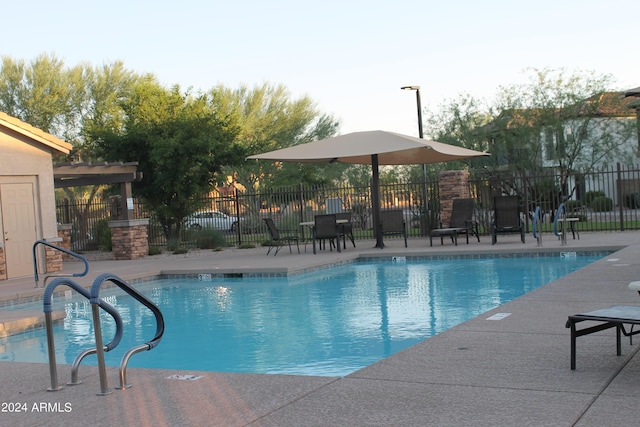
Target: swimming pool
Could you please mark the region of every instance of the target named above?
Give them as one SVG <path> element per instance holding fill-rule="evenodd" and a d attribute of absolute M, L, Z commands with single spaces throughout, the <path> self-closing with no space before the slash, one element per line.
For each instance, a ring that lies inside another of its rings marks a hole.
<path fill-rule="evenodd" d="M 546 256 L 538 258 L 473 258 L 360 262 L 292 277 L 203 279 L 165 279 L 135 286 L 159 306 L 165 318 L 166 330 L 160 345 L 151 351 L 135 354 L 128 366 L 167 369 L 332 376 L 343 376 L 415 344 L 507 302 L 607 255 L 602 253 L 585 256 Z M 90 304 L 83 300 L 54 301 L 54 309 L 66 311 L 67 317 L 63 324 L 54 329 L 57 363 L 71 363 L 80 350 L 93 346 L 94 338 Z M 114 290 L 104 292 L 103 297 L 121 313 L 125 326 L 123 341 L 115 350 L 106 354 L 107 365 L 118 366 L 124 351 L 151 338 L 155 330 L 155 320 L 151 312 L 131 298 Z M 0 360 L 48 363 L 45 331 L 33 331 L 0 340 Z M 116 330 L 110 316 L 103 316 L 102 321 L 104 341 L 108 342 Z M 89 356 L 83 364 L 96 364 L 96 356 Z"/>

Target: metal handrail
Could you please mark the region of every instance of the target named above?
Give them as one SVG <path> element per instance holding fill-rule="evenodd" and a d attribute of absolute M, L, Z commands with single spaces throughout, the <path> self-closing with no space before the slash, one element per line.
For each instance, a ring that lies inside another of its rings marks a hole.
<path fill-rule="evenodd" d="M 53 331 L 52 310 L 53 312 L 52 299 L 54 290 L 57 286 L 66 285 L 70 287 L 88 299 L 90 299 L 90 295 L 89 291 L 74 281 L 68 278 L 57 278 L 45 288 L 43 299 L 43 310 L 45 314 L 45 324 L 47 337 L 51 384 L 49 391 L 57 391 L 61 389 L 58 385 L 57 369 Z M 123 322 L 121 317 L 115 308 L 100 298 L 95 305 L 103 309 L 113 317 L 116 324 L 116 331 L 113 340 L 109 343 L 101 347 L 101 351 L 109 351 L 113 349 L 120 343 L 123 332 Z M 69 385 L 73 385 L 78 384 L 77 377 L 78 366 L 83 358 L 98 350 L 92 349 L 87 349 L 79 354 L 74 362 L 72 370 L 72 379 Z"/>
<path fill-rule="evenodd" d="M 541 225 L 542 221 L 541 209 L 540 206 L 537 206 L 534 213 L 532 220 L 532 233 L 533 237 L 537 239 L 537 246 L 540 247 L 542 246 L 542 229 Z"/>
<path fill-rule="evenodd" d="M 147 351 L 152 349 L 158 345 L 164 333 L 164 319 L 160 310 L 154 303 L 124 281 L 120 278 L 110 273 L 104 273 L 95 278 L 90 291 L 95 333 L 96 337 L 96 345 L 101 386 L 101 394 L 106 394 L 108 389 L 102 342 L 99 313 L 98 314 L 97 305 L 100 300 L 99 297 L 100 288 L 104 282 L 109 281 L 116 285 L 152 311 L 156 319 L 156 332 L 153 338 L 145 344 L 139 345 L 127 351 L 123 357 L 120 364 L 120 385 L 119 389 L 125 389 L 131 386 L 126 383 L 126 368 L 130 357 L 134 354 L 143 351 Z"/>
<path fill-rule="evenodd" d="M 561 203 L 558 208 L 555 216 L 554 221 L 553 227 L 554 233 L 561 241 L 561 246 L 566 246 L 566 225 L 565 221 L 567 214 L 565 203 Z M 562 231 L 558 231 L 558 222 L 561 222 Z"/>
<path fill-rule="evenodd" d="M 45 274 L 43 281 L 43 288 L 46 287 L 46 283 L 47 279 L 54 277 L 80 277 L 84 276 L 88 273 L 89 269 L 89 265 L 88 261 L 85 257 L 81 255 L 61 247 L 52 244 L 43 240 L 39 240 L 34 243 L 32 250 L 33 250 L 34 280 L 35 280 L 35 287 L 38 288 L 39 276 L 38 272 L 36 247 L 41 244 L 52 248 L 58 250 L 83 261 L 85 268 L 84 272 L 76 273 L 59 273 Z"/>

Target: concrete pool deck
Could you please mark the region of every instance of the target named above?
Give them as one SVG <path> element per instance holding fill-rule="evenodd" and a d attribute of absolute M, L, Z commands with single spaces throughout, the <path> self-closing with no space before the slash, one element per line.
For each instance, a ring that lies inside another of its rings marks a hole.
<path fill-rule="evenodd" d="M 633 357 L 640 346 L 623 337 L 622 356 L 615 356 L 615 330 L 607 330 L 577 339 L 577 370 L 570 370 L 570 334 L 565 324 L 569 315 L 618 304 L 640 305 L 640 295 L 628 289 L 628 283 L 640 279 L 640 232 L 633 231 L 621 233 L 583 233 L 563 247 L 553 236 L 545 235 L 544 246 L 539 249 L 530 234 L 523 245 L 517 235 L 499 236 L 497 245 L 491 247 L 490 236 L 453 246 L 450 241 L 430 247 L 428 239 L 411 239 L 407 249 L 399 239 L 388 240 L 386 249 L 373 249 L 373 242 L 362 241 L 340 253 L 324 251 L 314 256 L 308 246 L 307 253 L 290 255 L 286 247 L 275 257 L 265 256 L 266 248 L 149 257 L 135 261 L 91 261 L 88 277 L 73 279 L 87 285 L 100 273 L 111 272 L 129 281 L 162 274 L 263 272 L 274 273 L 299 271 L 362 256 L 393 256 L 553 251 L 618 250 L 614 254 L 410 348 L 342 378 L 218 373 L 128 368 L 127 379 L 134 387 L 105 396 L 96 395 L 100 388 L 97 367 L 80 366 L 81 386 L 65 386 L 70 377 L 70 365 L 58 365 L 58 380 L 64 388 L 57 392 L 45 391 L 50 385 L 49 366 L 40 364 L 0 361 L 0 425 L 23 426 L 49 425 L 230 426 L 573 426 L 634 425 L 638 422 L 637 399 L 640 380 L 640 357 Z M 42 295 L 42 289 L 35 289 L 32 278 L 0 281 L 0 301 Z M 108 368 L 109 387 L 118 386 L 117 368 Z M 81 271 L 81 263 L 66 262 L 65 272 Z M 167 379 L 174 374 L 202 376 L 196 380 Z M 0 310 L 0 324 L 11 321 L 9 309 Z M 500 320 L 487 320 L 491 315 L 511 313 Z M 11 358 L 0 348 L 0 358 Z"/>

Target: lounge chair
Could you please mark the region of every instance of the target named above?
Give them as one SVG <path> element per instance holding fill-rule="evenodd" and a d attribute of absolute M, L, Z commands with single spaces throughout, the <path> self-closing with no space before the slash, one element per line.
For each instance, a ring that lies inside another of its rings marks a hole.
<path fill-rule="evenodd" d="M 263 218 L 266 224 L 269 232 L 272 244 L 269 248 L 267 255 L 268 255 L 274 247 L 275 249 L 274 257 L 276 256 L 282 247 L 288 244 L 291 254 L 292 252 L 291 243 L 295 242 L 298 250 L 298 254 L 300 253 L 299 242 L 298 236 L 296 232 L 287 231 L 287 233 L 293 233 L 288 235 L 281 235 L 281 231 L 286 231 L 284 230 L 279 230 L 276 226 L 272 218 Z"/>
<path fill-rule="evenodd" d="M 342 212 L 340 213 L 336 213 L 336 218 L 339 222 L 339 220 L 345 220 L 348 222 L 338 224 L 339 230 L 343 240 L 343 248 L 346 249 L 346 238 L 348 237 L 353 245 L 354 249 L 356 247 L 353 232 L 353 224 L 351 216 L 351 212 Z"/>
<path fill-rule="evenodd" d="M 621 335 L 628 336 L 632 345 L 632 336 L 640 333 L 640 330 L 633 331 L 633 327 L 640 324 L 640 306 L 634 306 L 618 305 L 581 314 L 569 316 L 566 327 L 571 329 L 571 369 L 576 370 L 576 338 L 585 335 L 616 327 L 616 352 L 619 357 L 621 354 Z M 640 281 L 630 282 L 628 286 L 631 290 L 640 291 Z M 583 321 L 589 321 L 591 326 L 580 329 L 577 329 L 576 324 Z M 625 326 L 625 324 L 631 325 L 628 332 Z M 599 324 L 594 325 L 594 322 L 599 322 Z"/>
<path fill-rule="evenodd" d="M 494 198 L 494 218 L 492 226 L 492 245 L 497 244 L 497 233 L 520 233 L 522 243 L 525 243 L 525 234 L 524 225 L 522 222 L 520 214 L 520 204 L 518 196 L 498 196 Z"/>
<path fill-rule="evenodd" d="M 405 247 L 407 247 L 407 242 L 406 223 L 405 223 L 403 211 L 399 209 L 394 210 L 381 210 L 382 235 L 403 235 Z"/>
<path fill-rule="evenodd" d="M 477 224 L 473 219 L 473 215 L 475 204 L 475 200 L 471 198 L 465 198 L 463 199 L 454 199 L 449 224 L 446 228 L 441 225 L 438 229 L 431 230 L 430 235 L 430 246 L 432 246 L 433 237 L 440 237 L 441 241 L 441 245 L 443 245 L 444 236 L 450 236 L 453 242 L 457 247 L 457 237 L 462 234 L 466 235 L 466 243 L 469 244 L 469 234 L 474 235 L 480 241 Z"/>
<path fill-rule="evenodd" d="M 570 316 L 566 324 L 566 328 L 571 328 L 571 369 L 576 370 L 576 338 L 596 332 L 616 327 L 616 352 L 619 357 L 621 354 L 621 335 L 632 337 L 640 332 L 640 330 L 633 331 L 633 325 L 640 325 L 640 306 L 624 306 L 621 305 L 597 310 L 582 314 L 578 314 Z M 576 324 L 583 321 L 599 322 L 599 324 L 578 330 Z M 624 324 L 628 324 L 632 326 L 629 331 L 626 330 Z"/>
<path fill-rule="evenodd" d="M 313 236 L 312 241 L 313 249 L 313 253 L 316 254 L 316 241 L 320 241 L 329 240 L 330 246 L 330 251 L 335 243 L 338 252 L 341 252 L 340 245 L 340 231 L 337 223 L 336 222 L 336 214 L 326 214 L 324 215 L 316 215 L 314 219 L 315 224 L 313 228 Z"/>

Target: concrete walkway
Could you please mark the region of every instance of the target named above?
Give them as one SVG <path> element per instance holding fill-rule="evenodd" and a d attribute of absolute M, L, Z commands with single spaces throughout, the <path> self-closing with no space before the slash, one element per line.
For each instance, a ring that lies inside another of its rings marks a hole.
<path fill-rule="evenodd" d="M 150 257 L 136 261 L 91 261 L 90 275 L 77 281 L 88 285 L 97 274 L 109 271 L 127 280 L 164 274 L 263 272 L 294 272 L 361 256 L 425 255 L 463 253 L 566 251 L 605 249 L 618 251 L 602 260 L 388 358 L 343 378 L 189 372 L 129 368 L 126 375 L 133 388 L 97 397 L 100 386 L 96 368 L 83 366 L 80 371 L 82 385 L 65 387 L 59 392 L 46 392 L 50 382 L 48 365 L 0 361 L 0 425 L 23 426 L 55 425 L 217 426 L 600 426 L 634 425 L 639 421 L 636 408 L 640 373 L 640 357 L 633 357 L 640 347 L 623 339 L 623 356 L 616 356 L 614 329 L 578 338 L 577 370 L 569 370 L 570 335 L 565 326 L 567 316 L 617 304 L 640 304 L 640 296 L 628 289 L 628 283 L 640 279 L 640 232 L 624 233 L 584 233 L 564 247 L 548 234 L 541 249 L 529 234 L 525 245 L 519 242 L 519 236 L 499 236 L 498 245 L 491 246 L 489 236 L 457 247 L 446 241 L 444 246 L 421 239 L 410 240 L 406 250 L 400 240 L 388 240 L 385 250 L 373 249 L 373 242 L 357 242 L 357 249 L 348 246 L 344 253 L 329 252 L 292 254 L 285 249 L 276 257 L 266 257 L 264 248 Z M 40 297 L 43 289 L 35 289 L 32 278 L 0 282 L 0 304 L 19 298 Z M 61 385 L 69 379 L 70 366 L 60 365 L 57 370 Z M 167 380 L 173 374 L 202 376 L 196 380 Z M 117 369 L 109 368 L 108 376 L 111 387 L 118 385 Z M 0 310 L 0 324 L 11 321 L 9 310 Z M 67 262 L 64 271 L 81 271 L 81 264 Z M 512 313 L 502 320 L 486 320 L 495 313 Z M 0 358 L 9 358 L 0 347 Z"/>

